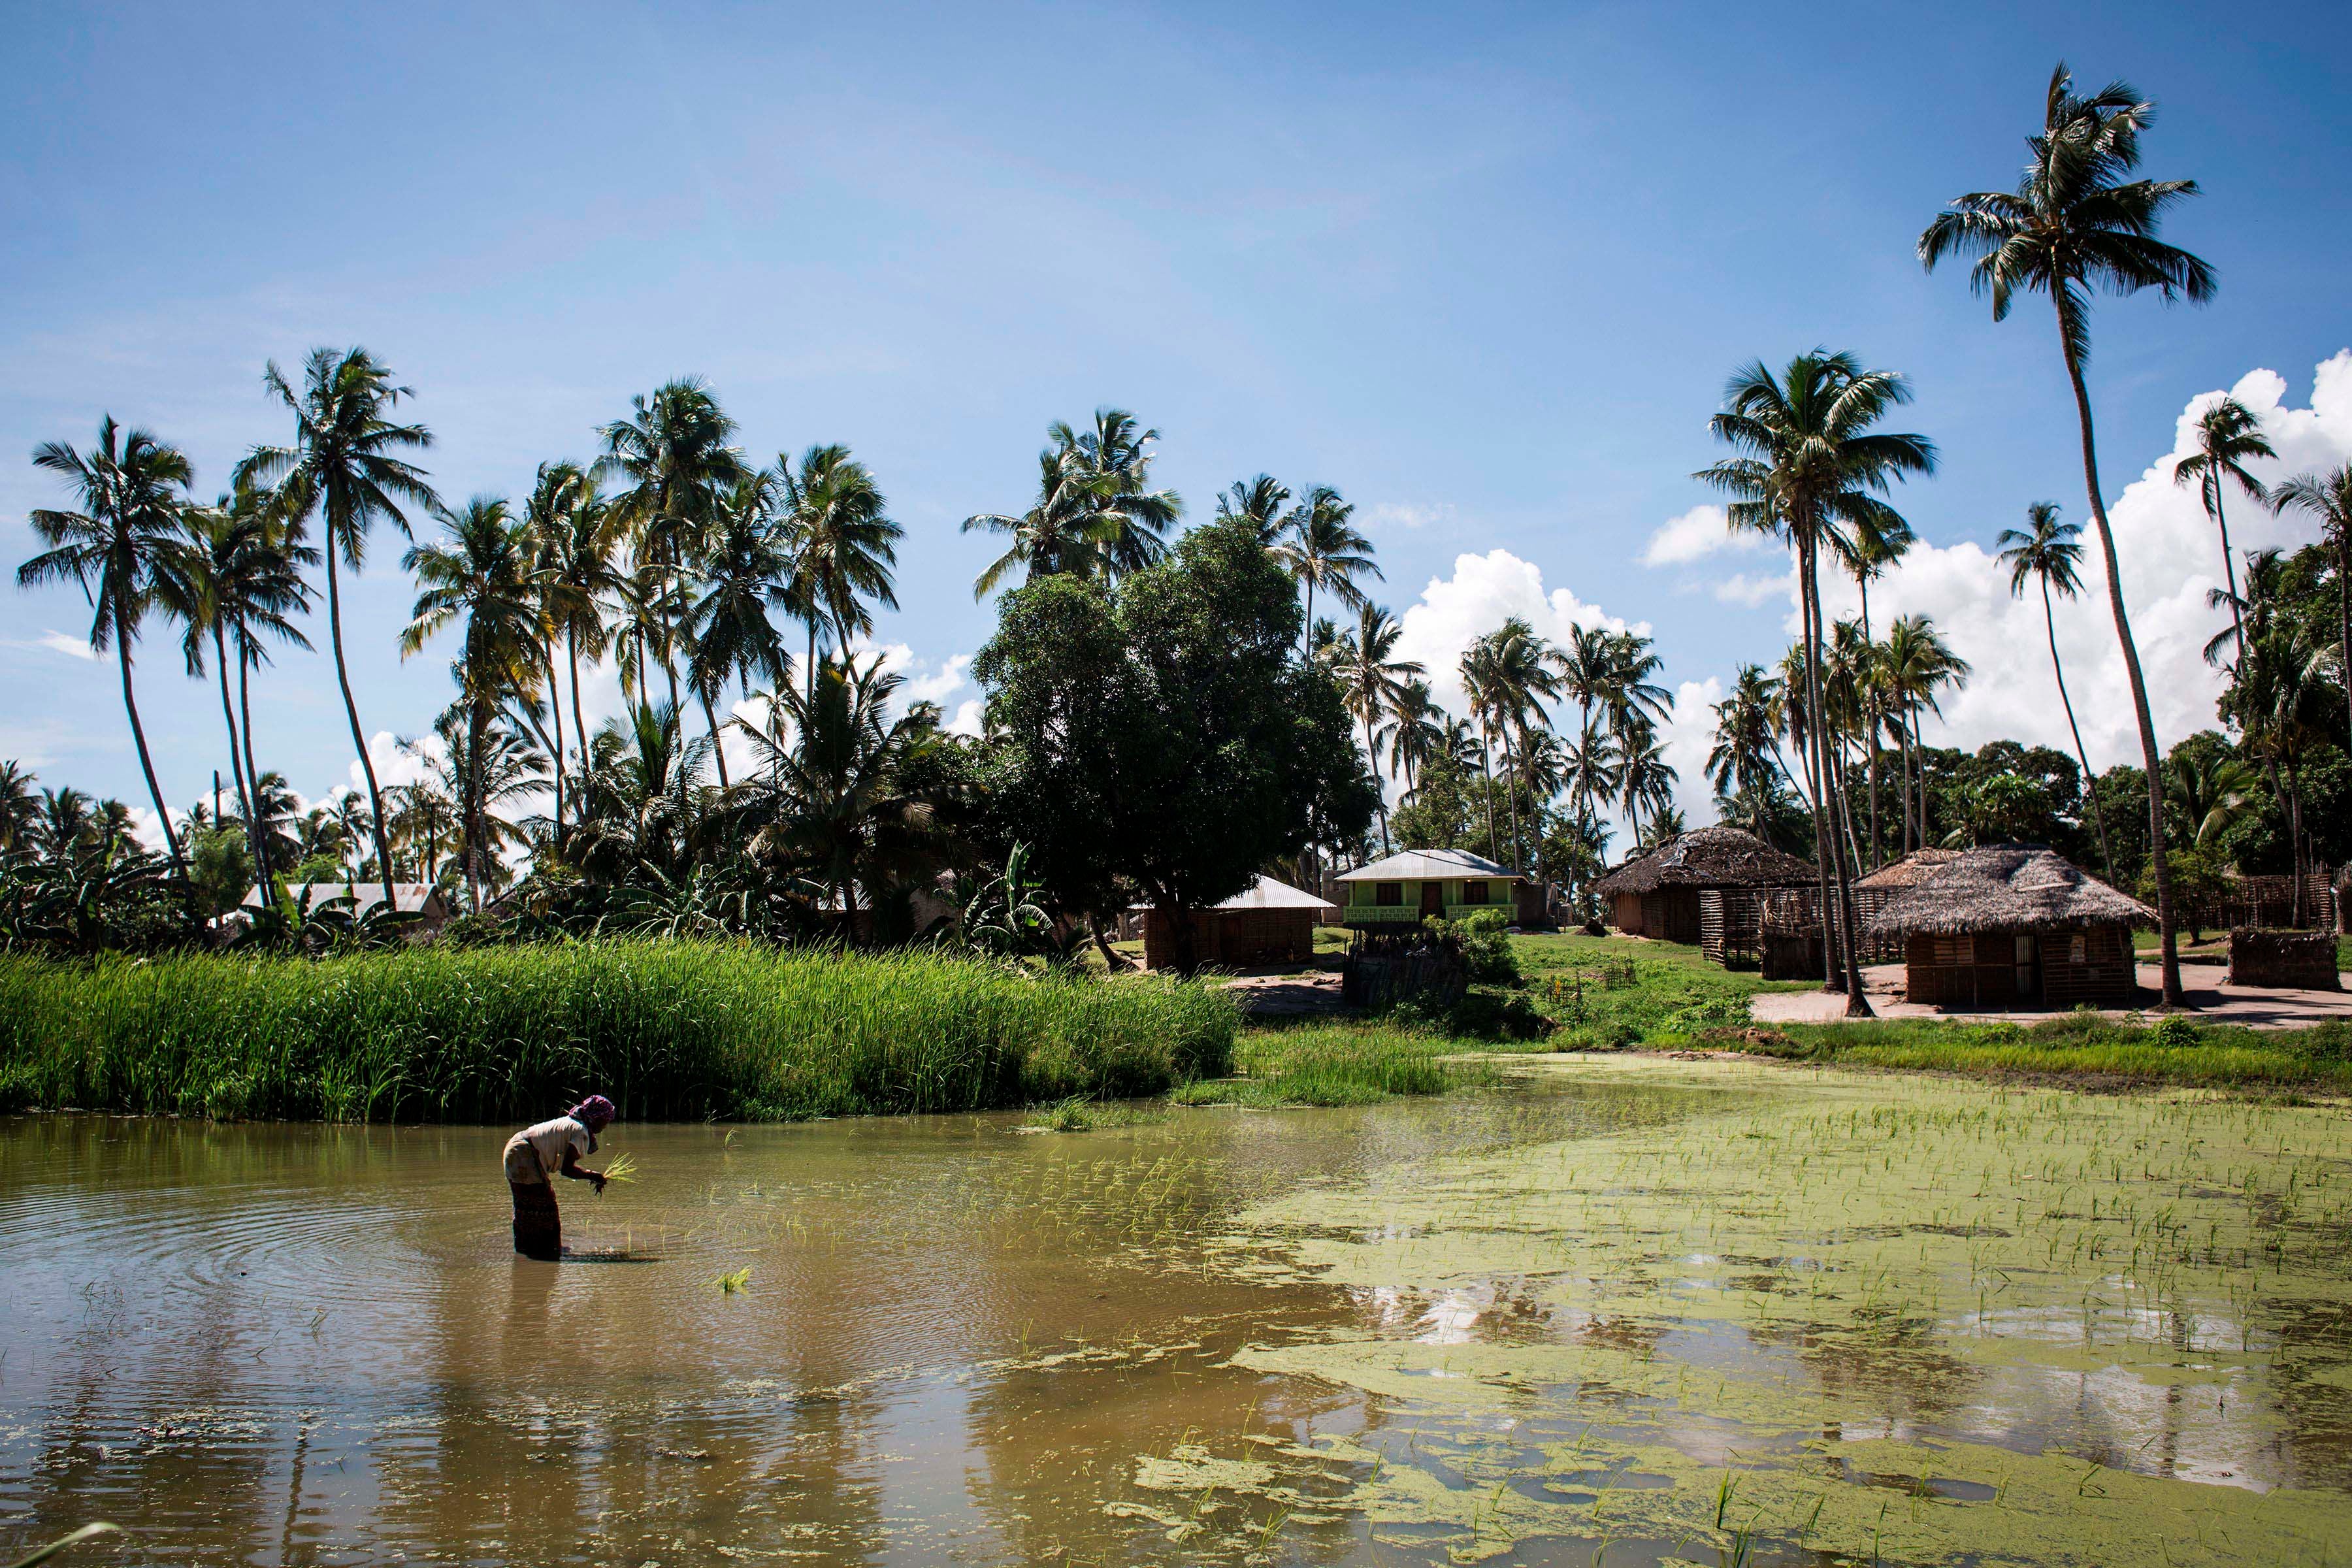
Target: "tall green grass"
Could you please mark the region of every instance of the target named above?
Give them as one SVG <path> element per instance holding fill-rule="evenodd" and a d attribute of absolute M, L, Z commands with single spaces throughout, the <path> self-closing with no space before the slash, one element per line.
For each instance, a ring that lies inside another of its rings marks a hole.
<path fill-rule="evenodd" d="M 321 961 L 194 955 L 85 963 L 0 957 L 0 1105 L 330 1121 L 509 1121 L 546 1116 L 574 1093 L 604 1092 L 634 1119 L 799 1118 L 822 1115 L 969 1110 L 1082 1095 L 1143 1096 L 1228 1070 L 1237 1016 L 1232 1000 L 1208 984 L 1154 977 L 1030 977 L 991 964 L 919 952 L 876 955 L 790 952 L 702 942 L 623 942 L 457 951 L 433 946 Z"/>
<path fill-rule="evenodd" d="M 1484 1062 L 1451 1062 L 1444 1058 L 1460 1047 L 1445 1038 L 1421 1032 L 1376 1025 L 1327 1024 L 1247 1031 L 1234 1050 L 1234 1066 L 1243 1077 L 1191 1082 L 1174 1091 L 1177 1102 L 1196 1105 L 1227 1103 L 1265 1107 L 1287 1105 L 1343 1106 L 1375 1102 L 1393 1095 L 1436 1095 L 1460 1084 L 1491 1082 L 1494 1069 Z"/>

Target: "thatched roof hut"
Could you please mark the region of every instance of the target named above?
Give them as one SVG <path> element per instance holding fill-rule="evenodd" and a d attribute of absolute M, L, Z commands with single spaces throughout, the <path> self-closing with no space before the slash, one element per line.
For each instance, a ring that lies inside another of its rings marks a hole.
<path fill-rule="evenodd" d="M 1720 825 L 1683 834 L 1661 847 L 1632 860 L 1595 885 L 1595 890 L 1610 901 L 1611 921 L 1622 932 L 1679 942 L 1701 942 L 1704 929 L 1701 895 L 1708 891 L 1798 886 L 1815 881 L 1817 870 L 1811 863 L 1772 847 L 1744 829 Z"/>
<path fill-rule="evenodd" d="M 1916 886 L 1968 850 L 1924 847 L 1880 867 L 1856 881 L 1857 890 L 1885 890 L 1894 893 Z"/>
<path fill-rule="evenodd" d="M 2155 918 L 2147 906 L 2106 885 L 2047 849 L 2012 846 L 1958 851 L 1866 917 L 1870 934 L 1904 942 L 1907 999 L 1941 1006 L 2071 1005 L 2086 1002 L 2128 1006 L 2137 995 L 2137 973 L 2130 930 Z"/>
<path fill-rule="evenodd" d="M 1970 935 L 1990 932 L 2045 932 L 2154 922 L 2156 916 L 2147 906 L 2106 885 L 2048 849 L 2023 847 L 2001 847 L 1953 852 L 1948 859 L 1867 919 L 1871 931 L 1881 935 Z"/>

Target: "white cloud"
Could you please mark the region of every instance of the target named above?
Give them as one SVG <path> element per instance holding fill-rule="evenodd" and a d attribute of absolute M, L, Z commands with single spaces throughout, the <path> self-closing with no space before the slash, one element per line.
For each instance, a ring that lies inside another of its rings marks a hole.
<path fill-rule="evenodd" d="M 1738 574 L 1713 584 L 1710 590 L 1713 597 L 1720 602 L 1757 607 L 1776 597 L 1786 598 L 1793 605 L 1796 601 L 1797 589 L 1795 570 L 1791 567 L 1788 572 L 1777 575 L 1764 573 Z"/>
<path fill-rule="evenodd" d="M 1431 579 L 1418 601 L 1402 612 L 1397 658 L 1423 664 L 1438 703 L 1456 715 L 1467 710 L 1458 668 L 1461 658 L 1475 639 L 1495 630 L 1507 617 L 1516 614 L 1528 621 L 1538 634 L 1556 643 L 1565 642 L 1578 625 L 1649 634 L 1649 623 L 1629 623 L 1581 600 L 1570 588 L 1545 589 L 1539 567 L 1499 548 L 1482 554 L 1457 555 L 1451 578 Z"/>
<path fill-rule="evenodd" d="M 35 641 L 37 646 L 83 660 L 97 661 L 107 657 L 91 647 L 88 638 L 50 629 L 46 631 Z"/>
<path fill-rule="evenodd" d="M 1705 760 L 1713 747 L 1714 705 L 1724 699 L 1721 679 L 1711 676 L 1703 681 L 1682 680 L 1676 689 L 1674 710 L 1664 725 L 1664 748 L 1666 759 L 1678 773 L 1675 793 L 1688 823 L 1695 827 L 1715 821 L 1714 793 L 1705 775 Z"/>
<path fill-rule="evenodd" d="M 970 699 L 961 703 L 942 727 L 948 733 L 974 738 L 979 737 L 983 732 L 984 703 L 981 699 Z"/>
<path fill-rule="evenodd" d="M 1725 509 L 1718 505 L 1702 504 L 1665 521 L 1654 533 L 1639 559 L 1643 564 L 1653 566 L 1687 564 L 1726 550 L 1747 552 L 1760 549 L 1770 542 L 1759 533 L 1730 531 Z"/>
<path fill-rule="evenodd" d="M 1366 525 L 1375 529 L 1398 528 L 1416 530 L 1431 524 L 1451 522 L 1457 513 L 1453 503 L 1381 502 L 1371 506 L 1360 514 Z"/>
<path fill-rule="evenodd" d="M 2193 489 L 2173 483 L 2173 466 L 2192 448 L 2195 418 L 2223 394 L 2213 390 L 2189 400 L 2177 425 L 2173 449 L 2157 458 L 2111 501 L 2126 597 L 2161 748 L 2217 722 L 2214 709 L 2223 678 L 2202 659 L 2202 646 L 2227 618 L 2206 601 L 2223 575 L 2219 539 Z M 2002 736 L 2072 750 L 2063 711 L 2057 700 L 2039 594 L 2015 599 L 1990 545 L 1970 542 L 1949 546 L 1916 545 L 1871 595 L 1874 631 L 1902 613 L 1927 614 L 1974 669 L 1968 688 L 1946 699 L 1944 721 L 1927 725 L 1931 742 L 1973 748 Z M 2105 584 L 2105 564 L 2074 472 L 2051 473 L 2042 494 L 2060 502 L 2068 520 L 2084 524 L 2083 596 L 2056 605 L 2056 639 L 2093 768 L 2140 761 L 2137 734 Z M 2288 407 L 2286 380 L 2266 368 L 2248 372 L 2230 391 L 2255 413 L 2280 458 L 2248 466 L 2264 482 L 2352 461 L 2352 349 L 2318 364 L 2310 406 Z M 2234 549 L 2297 548 L 2315 538 L 2303 516 L 2274 517 L 2252 500 L 2232 496 L 2226 510 Z M 1852 583 L 1824 578 L 1824 596 L 1833 616 L 1852 616 L 1859 603 Z M 1988 531 L 2022 523 L 2022 507 L 2015 520 L 1988 521 Z"/>

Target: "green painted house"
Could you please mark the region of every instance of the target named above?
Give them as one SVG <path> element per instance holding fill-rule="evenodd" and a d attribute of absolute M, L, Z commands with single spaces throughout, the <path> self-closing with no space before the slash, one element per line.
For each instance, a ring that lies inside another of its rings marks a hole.
<path fill-rule="evenodd" d="M 1419 850 L 1395 853 L 1338 877 L 1346 896 L 1340 909 L 1343 924 L 1360 930 L 1403 929 L 1433 915 L 1456 920 L 1487 910 L 1500 910 L 1512 924 L 1540 924 L 1544 912 L 1541 886 L 1475 854 L 1458 850 Z"/>

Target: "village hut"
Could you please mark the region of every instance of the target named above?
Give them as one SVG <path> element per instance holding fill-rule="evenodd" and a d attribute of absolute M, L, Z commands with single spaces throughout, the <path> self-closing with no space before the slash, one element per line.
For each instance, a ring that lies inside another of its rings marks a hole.
<path fill-rule="evenodd" d="M 1922 883 L 1965 851 L 1951 848 L 1924 847 L 1881 866 L 1855 882 L 1853 889 L 1854 913 L 1859 927 L 1858 941 L 1861 961 L 1866 964 L 1903 962 L 1905 949 L 1900 936 L 1873 936 L 1868 921 L 1901 893 Z"/>
<path fill-rule="evenodd" d="M 1758 895 L 1764 889 L 1812 883 L 1818 874 L 1812 864 L 1774 848 L 1746 830 L 1719 825 L 1680 835 L 1667 844 L 1628 863 L 1595 885 L 1595 891 L 1609 902 L 1610 922 L 1622 932 L 1675 942 L 1701 943 L 1714 961 L 1727 963 L 1756 954 L 1759 930 Z"/>
<path fill-rule="evenodd" d="M 2011 846 L 1959 851 L 1896 894 L 1868 920 L 1872 935 L 1897 939 L 1904 943 L 1907 1000 L 1945 1008 L 2071 1007 L 2081 1004 L 2129 1005 L 2137 993 L 2132 928 L 2154 921 L 2153 911 L 2045 848 Z"/>
<path fill-rule="evenodd" d="M 1332 911 L 1319 897 L 1261 874 L 1249 889 L 1209 909 L 1191 911 L 1195 963 L 1234 968 L 1268 967 L 1312 963 L 1315 927 Z M 1146 966 L 1155 970 L 1176 965 L 1176 934 L 1168 915 L 1147 905 L 1140 909 Z"/>

